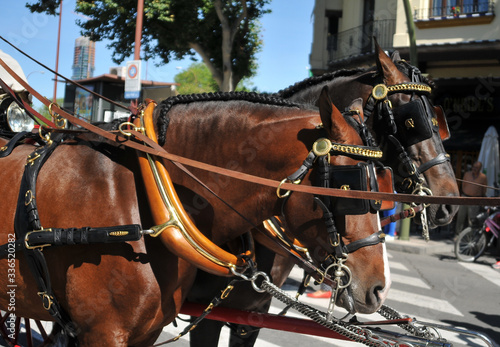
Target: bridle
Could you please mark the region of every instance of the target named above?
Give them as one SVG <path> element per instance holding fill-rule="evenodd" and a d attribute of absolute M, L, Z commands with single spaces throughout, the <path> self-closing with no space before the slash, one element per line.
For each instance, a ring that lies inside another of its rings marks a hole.
<path fill-rule="evenodd" d="M 429 98 L 432 88 L 424 82 L 420 71 L 415 67 L 401 60 L 398 65 L 411 78 L 411 82 L 387 86 L 383 83 L 374 86 L 365 106 L 364 113 L 366 119 L 373 115 L 385 125 L 384 130 L 390 142 L 395 148 L 398 159 L 405 171 L 403 182 L 398 187 L 401 192 L 416 194 L 432 195 L 432 190 L 422 185 L 425 181 L 423 173 L 434 166 L 448 162 L 451 158 L 445 153 L 440 153 L 434 158 L 416 167 L 406 150 L 410 146 L 423 141 L 432 137 L 434 133 L 440 133 L 441 127 L 446 127 L 445 133 L 448 131 L 445 118 L 432 117 L 435 109 L 430 102 Z M 411 94 L 411 101 L 394 110 L 388 96 L 398 93 Z"/>
<path fill-rule="evenodd" d="M 277 190 L 277 196 L 283 199 L 282 206 L 282 212 L 284 216 L 285 206 L 291 194 L 291 191 L 281 192 L 281 184 L 288 182 L 295 184 L 300 184 L 304 178 L 313 167 L 317 166 L 318 175 L 317 179 L 319 187 L 363 190 L 373 190 L 378 191 L 374 160 L 380 159 L 384 153 L 376 146 L 350 145 L 333 142 L 327 138 L 320 138 L 314 142 L 311 150 L 298 170 L 281 181 L 280 185 Z M 338 291 L 349 286 L 352 279 L 352 274 L 349 268 L 345 264 L 349 254 L 361 248 L 376 245 L 385 241 L 385 234 L 380 230 L 369 236 L 346 245 L 337 229 L 335 221 L 335 215 L 355 215 L 378 212 L 382 202 L 363 199 L 338 198 L 334 201 L 331 197 L 318 195 L 313 198 L 323 212 L 323 220 L 325 224 L 328 236 L 328 243 L 322 247 L 328 253 L 320 265 L 324 277 L 328 276 L 333 277 L 337 287 L 332 288 L 334 294 L 331 296 L 329 313 L 333 311 Z M 366 160 L 355 165 L 342 165 L 334 166 L 329 163 L 331 155 L 341 155 L 360 160 Z M 303 249 L 294 249 L 299 253 L 304 253 Z M 293 248 L 293 242 L 288 242 L 289 246 Z M 362 133 L 359 135 L 367 142 Z"/>
<path fill-rule="evenodd" d="M 424 172 L 435 166 L 449 162 L 451 157 L 443 151 L 432 159 L 417 167 L 407 152 L 407 148 L 430 138 L 437 132 L 443 141 L 449 137 L 449 132 L 444 113 L 441 108 L 432 106 L 429 99 L 432 89 L 423 79 L 420 70 L 404 61 L 399 61 L 397 67 L 410 78 L 411 82 L 386 86 L 383 82 L 374 86 L 365 106 L 364 113 L 366 120 L 373 114 L 384 126 L 384 131 L 389 141 L 394 147 L 399 161 L 404 171 L 402 182 L 396 184 L 400 192 L 416 195 L 432 196 L 433 194 L 430 188 L 424 185 L 425 181 Z M 394 109 L 388 97 L 398 93 L 410 94 L 411 98 L 409 102 Z M 423 230 L 422 235 L 428 242 L 429 236 L 426 209 L 430 204 L 425 204 L 420 214 Z"/>

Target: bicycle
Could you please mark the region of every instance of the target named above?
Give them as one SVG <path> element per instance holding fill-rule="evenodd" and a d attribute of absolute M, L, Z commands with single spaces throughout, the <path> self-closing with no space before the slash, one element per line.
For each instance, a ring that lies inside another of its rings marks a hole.
<path fill-rule="evenodd" d="M 464 229 L 458 236 L 455 241 L 454 251 L 456 256 L 459 261 L 468 262 L 475 262 L 485 251 L 485 250 L 492 246 L 494 242 L 498 237 L 500 232 L 500 212 L 498 207 L 490 207 L 478 214 L 472 221 L 471 226 Z"/>

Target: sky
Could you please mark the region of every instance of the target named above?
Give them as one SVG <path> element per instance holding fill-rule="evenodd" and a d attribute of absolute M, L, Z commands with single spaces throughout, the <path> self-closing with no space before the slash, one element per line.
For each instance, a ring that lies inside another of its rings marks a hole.
<path fill-rule="evenodd" d="M 313 33 L 312 14 L 315 0 L 272 0 L 269 7 L 273 12 L 261 18 L 262 28 L 262 37 L 264 44 L 262 51 L 257 55 L 258 67 L 257 75 L 250 80 L 258 90 L 264 92 L 275 92 L 308 77 L 309 62 Z M 59 17 L 31 13 L 24 4 L 35 1 L 20 1 L 0 0 L 4 4 L 8 2 L 0 15 L 0 35 L 25 52 L 49 67 L 55 70 L 57 51 L 57 41 Z M 67 78 L 71 78 L 75 39 L 80 36 L 80 29 L 76 23 L 77 19 L 84 20 L 82 16 L 74 12 L 76 0 L 64 0 L 62 13 L 58 71 Z M 10 55 L 19 62 L 31 86 L 43 95 L 52 99 L 54 92 L 54 75 L 21 54 L 2 40 L 0 40 L 0 50 Z M 180 61 L 173 61 L 167 64 L 158 66 L 153 62 L 143 63 L 142 79 L 165 82 L 173 82 L 176 74 L 183 68 L 187 68 L 192 62 L 188 58 Z M 111 60 L 112 52 L 106 47 L 109 42 L 96 42 L 96 56 L 94 76 L 109 73 L 110 68 L 118 65 Z M 64 83 L 57 83 L 57 97 L 61 99 L 64 95 Z M 121 66 L 125 66 L 129 57 Z"/>

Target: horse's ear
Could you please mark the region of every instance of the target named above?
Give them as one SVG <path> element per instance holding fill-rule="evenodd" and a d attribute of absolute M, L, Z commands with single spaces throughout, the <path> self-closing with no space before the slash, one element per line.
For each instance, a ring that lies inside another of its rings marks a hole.
<path fill-rule="evenodd" d="M 348 109 L 351 111 L 357 111 L 357 112 L 359 116 L 359 120 L 360 122 L 364 122 L 363 105 L 363 99 L 361 98 L 356 98 L 358 99 L 353 100 Z"/>
<path fill-rule="evenodd" d="M 339 139 L 343 137 L 349 130 L 349 126 L 338 109 L 333 104 L 329 95 L 329 91 L 328 86 L 324 86 L 321 92 L 318 104 L 319 106 L 321 120 L 324 128 L 327 132 L 330 139 Z"/>
<path fill-rule="evenodd" d="M 405 81 L 405 76 L 398 70 L 393 61 L 384 51 L 379 45 L 374 37 L 375 45 L 375 49 L 376 63 L 378 72 L 382 75 L 385 83 L 391 85 L 401 83 Z"/>

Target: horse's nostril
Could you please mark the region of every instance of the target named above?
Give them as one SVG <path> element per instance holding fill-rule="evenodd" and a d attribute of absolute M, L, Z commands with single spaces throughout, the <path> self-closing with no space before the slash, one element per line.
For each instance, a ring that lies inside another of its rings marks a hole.
<path fill-rule="evenodd" d="M 384 286 L 380 285 L 375 285 L 370 292 L 369 295 L 367 302 L 368 303 L 372 305 L 378 306 L 380 304 L 384 297 L 382 294 L 384 291 Z"/>
<path fill-rule="evenodd" d="M 445 225 L 450 223 L 456 212 L 458 208 L 454 205 L 439 205 L 438 209 L 436 211 L 436 217 L 435 224 L 440 225 Z"/>

